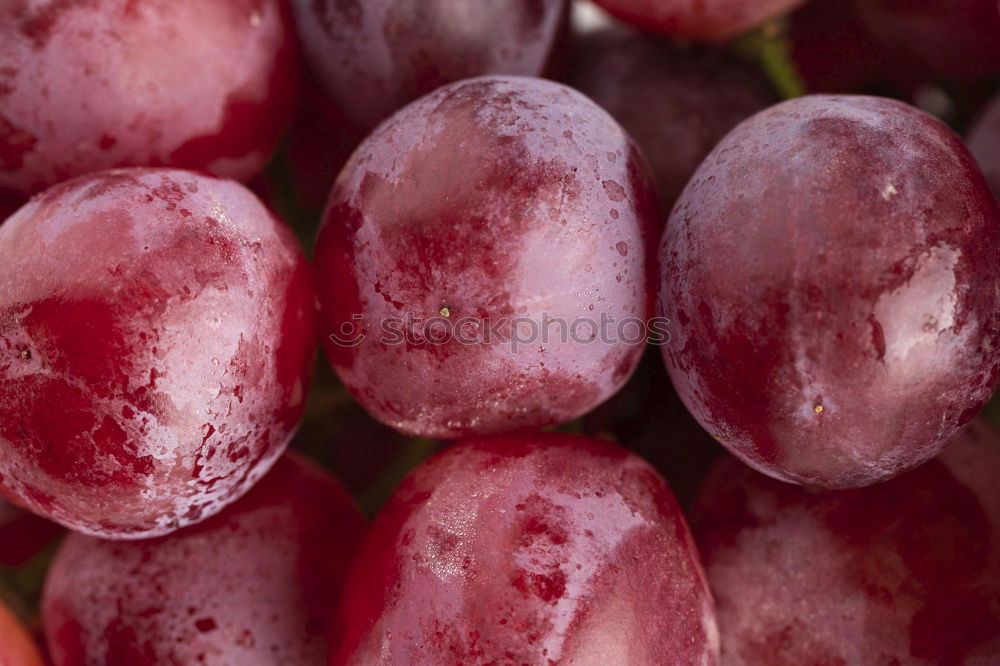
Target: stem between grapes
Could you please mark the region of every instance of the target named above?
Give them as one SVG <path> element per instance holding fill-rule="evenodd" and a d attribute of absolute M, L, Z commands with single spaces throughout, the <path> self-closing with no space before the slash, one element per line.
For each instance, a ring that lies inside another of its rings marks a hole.
<path fill-rule="evenodd" d="M 370 516 L 376 515 L 382 506 L 405 476 L 415 467 L 436 451 L 437 441 L 425 438 L 414 438 L 407 441 L 400 452 L 358 499 L 359 504 L 364 512 Z"/>
<path fill-rule="evenodd" d="M 779 94 L 786 100 L 807 94 L 807 88 L 799 73 L 791 54 L 791 46 L 787 36 L 786 26 L 783 22 L 776 20 L 765 24 L 760 28 L 740 38 L 736 44 L 736 49 L 757 60 Z"/>

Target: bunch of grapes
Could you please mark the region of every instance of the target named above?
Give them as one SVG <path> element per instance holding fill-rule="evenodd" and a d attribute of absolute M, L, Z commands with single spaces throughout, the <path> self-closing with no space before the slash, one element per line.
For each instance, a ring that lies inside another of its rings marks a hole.
<path fill-rule="evenodd" d="M 0 666 L 923 666 L 1000 665 L 1000 411 L 989 404 L 1000 382 L 1000 6 L 983 0 L 0 0 Z"/>

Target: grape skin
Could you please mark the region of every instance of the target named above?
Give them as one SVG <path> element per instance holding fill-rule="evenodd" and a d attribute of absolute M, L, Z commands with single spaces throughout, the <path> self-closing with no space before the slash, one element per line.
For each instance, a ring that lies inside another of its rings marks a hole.
<path fill-rule="evenodd" d="M 765 473 L 788 481 L 826 487 L 861 486 L 891 477 L 934 456 L 977 413 L 996 387 L 1000 365 L 995 349 L 1000 331 L 1000 211 L 971 157 L 951 131 L 935 119 L 896 101 L 865 97 L 811 96 L 780 104 L 746 121 L 729 135 L 703 163 L 675 207 L 659 252 L 662 269 L 661 313 L 670 319 L 671 342 L 661 348 L 678 394 L 702 425 L 741 459 Z"/>
<path fill-rule="evenodd" d="M 749 65 L 720 51 L 694 47 L 680 47 L 625 30 L 605 29 L 580 36 L 577 41 L 576 56 L 568 83 L 590 97 L 619 121 L 641 148 L 653 171 L 666 215 L 706 154 L 738 123 L 773 103 L 775 98 L 766 81 Z"/>
<path fill-rule="evenodd" d="M 644 340 L 619 340 L 613 326 L 605 341 L 586 322 L 577 328 L 579 342 L 561 338 L 562 326 L 551 321 L 601 320 L 603 314 L 618 324 L 628 318 L 644 319 L 648 310 L 650 236 L 659 223 L 655 197 L 644 162 L 626 133 L 603 111 L 576 91 L 552 82 L 520 77 L 481 77 L 446 86 L 392 116 L 357 149 L 336 182 L 317 241 L 314 267 L 321 306 L 321 338 L 331 363 L 349 390 L 375 418 L 408 434 L 442 438 L 495 433 L 570 421 L 598 404 L 623 385 L 640 357 Z M 437 342 L 414 339 L 396 345 L 383 334 L 383 323 L 406 321 L 409 316 L 425 323 L 414 328 L 431 336 L 452 320 L 460 333 Z M 339 344 L 330 338 L 351 328 L 367 337 L 355 346 Z M 526 343 L 512 345 L 514 319 L 521 319 Z M 533 322 L 539 335 L 532 336 L 527 322 Z"/>
<path fill-rule="evenodd" d="M 615 16 L 644 30 L 652 32 L 710 42 L 722 42 L 758 26 L 767 20 L 789 11 L 802 4 L 806 0 L 594 0 L 602 7 Z"/>
<path fill-rule="evenodd" d="M 335 625 L 331 666 L 417 663 L 428 666 L 462 663 L 530 664 L 583 663 L 647 666 L 664 663 L 664 654 L 675 664 L 717 664 L 717 637 L 711 601 L 683 516 L 663 479 L 640 458 L 600 440 L 553 434 L 473 440 L 452 447 L 423 464 L 406 479 L 377 518 L 352 565 Z"/>
<path fill-rule="evenodd" d="M 395 110 L 442 85 L 467 78 L 489 74 L 542 75 L 567 16 L 567 0 L 509 0 L 505 2 L 482 2 L 471 0 L 294 0 L 297 22 L 308 61 L 336 103 L 355 125 L 369 130 Z"/>
<path fill-rule="evenodd" d="M 691 521 L 718 606 L 722 645 L 722 664 L 730 665 L 800 666 L 804 664 L 895 664 L 902 666 L 950 664 L 991 664 L 1000 659 L 1000 494 L 996 482 L 1000 469 L 1000 437 L 989 425 L 977 421 L 935 460 L 883 484 L 847 491 L 816 493 L 768 479 L 728 458 L 717 465 L 697 498 Z"/>
<path fill-rule="evenodd" d="M 137 3 L 130 0 L 61 0 L 48 2 L 5 2 L 0 5 L 0 186 L 29 194 L 71 177 L 98 170 L 129 165 L 171 166 L 203 170 L 245 181 L 263 168 L 294 110 L 297 67 L 290 15 L 279 0 L 180 0 Z"/>
<path fill-rule="evenodd" d="M 328 648 L 327 632 L 351 557 L 364 532 L 364 522 L 346 491 L 328 474 L 297 456 L 288 455 L 245 497 L 213 518 L 160 539 L 128 542 L 104 541 L 81 535 L 71 535 L 58 554 L 46 584 L 42 607 L 47 640 L 56 666 L 84 664 L 128 664 L 132 666 L 199 663 L 250 666 L 312 666 L 323 662 Z"/>
<path fill-rule="evenodd" d="M 307 265 L 294 237 L 247 189 L 235 182 L 178 170 L 136 168 L 94 173 L 59 185 L 34 198 L 0 228 L 0 388 L 0 489 L 19 504 L 72 529 L 109 538 L 137 538 L 161 535 L 208 517 L 247 491 L 282 453 L 301 416 L 315 352 L 314 299 Z"/>
<path fill-rule="evenodd" d="M 928 73 L 950 78 L 971 79 L 1000 72 L 1000 14 L 995 0 L 905 0 L 853 0 L 857 13 L 874 37 L 891 50 L 895 59 L 904 58 L 909 65 Z"/>
<path fill-rule="evenodd" d="M 966 142 L 970 150 L 977 160 L 996 197 L 1000 197 L 1000 95 L 997 95 L 988 105 L 974 125 L 969 131 Z"/>

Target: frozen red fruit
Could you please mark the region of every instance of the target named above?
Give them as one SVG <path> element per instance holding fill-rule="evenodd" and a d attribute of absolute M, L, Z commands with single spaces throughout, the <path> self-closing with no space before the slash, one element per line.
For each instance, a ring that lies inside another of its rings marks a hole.
<path fill-rule="evenodd" d="M 748 464 L 783 480 L 825 487 L 858 487 L 894 476 L 934 456 L 976 414 L 995 389 L 1000 371 L 1000 261 L 1000 210 L 968 151 L 944 124 L 898 101 L 869 97 L 810 96 L 780 104 L 744 122 L 720 143 L 699 169 L 675 206 L 660 249 L 662 272 L 660 313 L 670 320 L 670 340 L 661 349 L 679 396 L 705 428 Z"/>
<path fill-rule="evenodd" d="M 306 57 L 335 102 L 355 124 L 368 129 L 405 104 L 442 85 L 470 77 L 491 74 L 542 75 L 566 17 L 567 0 L 508 0 L 500 3 L 469 0 L 293 0 Z"/>
<path fill-rule="evenodd" d="M 657 204 L 646 167 L 630 138 L 609 115 L 578 92 L 550 81 L 516 77 L 483 77 L 446 86 L 402 110 L 377 129 L 353 154 L 334 186 L 316 246 L 315 265 L 322 312 L 321 337 L 331 363 L 351 392 L 378 419 L 408 434 L 445 438 L 494 433 L 573 420 L 612 395 L 628 378 L 644 349 L 648 272 L 647 248 L 658 222 Z"/>
<path fill-rule="evenodd" d="M 727 40 L 749 30 L 802 4 L 806 0 L 595 0 L 598 4 L 615 16 L 644 30 L 698 40 L 716 42 Z"/>
<path fill-rule="evenodd" d="M 334 626 L 330 665 L 388 665 L 418 663 L 424 666 L 467 664 L 625 664 L 633 665 L 674 664 L 717 664 L 717 634 L 712 603 L 685 520 L 663 479 L 640 458 L 600 440 L 552 434 L 476 440 L 457 445 L 430 459 L 408 477 L 379 515 L 353 563 Z"/>
<path fill-rule="evenodd" d="M 772 104 L 776 100 L 765 79 L 751 66 L 718 50 L 675 46 L 665 41 L 645 37 L 630 31 L 608 29 L 591 32 L 580 37 L 569 83 L 590 97 L 619 121 L 641 148 L 652 169 L 659 188 L 661 202 L 667 213 L 703 159 L 722 138 L 741 121 Z"/>
<path fill-rule="evenodd" d="M 768 479 L 729 459 L 718 464 L 698 497 L 692 524 L 718 606 L 723 663 L 732 666 L 794 666 L 828 664 L 967 665 L 1000 663 L 1000 491 L 995 481 L 1000 473 L 1000 436 L 978 421 L 937 459 L 891 481 L 863 489 L 818 493 Z"/>
<path fill-rule="evenodd" d="M 54 541 L 63 531 L 60 526 L 14 506 L 0 497 L 0 566 L 17 567 L 23 565 L 46 546 Z"/>
<path fill-rule="evenodd" d="M 71 535 L 57 556 L 47 581 L 42 606 L 46 635 L 54 666 L 75 666 L 85 664 L 127 664 L 131 666 L 158 666 L 162 664 L 230 664 L 244 666 L 312 666 L 324 662 L 328 643 L 327 633 L 349 562 L 364 530 L 364 522 L 345 490 L 328 474 L 299 458 L 286 455 L 248 495 L 218 515 L 198 525 L 159 539 L 129 542 L 105 541 L 81 535 Z"/>
<path fill-rule="evenodd" d="M 0 666 L 41 666 L 45 663 L 34 640 L 9 609 L 0 600 Z"/>
<path fill-rule="evenodd" d="M 1000 95 L 997 95 L 985 109 L 967 136 L 967 145 L 979 164 L 987 180 L 997 197 L 1000 197 Z"/>
<path fill-rule="evenodd" d="M 973 78 L 1000 72 L 1000 14 L 996 0 L 853 0 L 858 14 L 873 36 L 892 52 L 896 58 L 905 58 L 908 64 L 929 73 L 955 78 Z"/>
<path fill-rule="evenodd" d="M 239 183 L 177 170 L 136 168 L 91 174 L 63 183 L 36 197 L 0 227 L 0 425 L 0 489 L 23 506 L 75 530 L 109 538 L 138 538 L 161 535 L 208 517 L 247 491 L 282 453 L 301 417 L 314 353 L 313 296 L 307 264 L 290 231 Z"/>
<path fill-rule="evenodd" d="M 76 175 L 118 166 L 170 166 L 204 170 L 223 176 L 246 180 L 264 166 L 293 112 L 297 67 L 290 16 L 280 0 L 174 0 L 170 2 L 138 3 L 128 0 L 24 0 L 0 3 L 0 186 L 30 193 Z"/>

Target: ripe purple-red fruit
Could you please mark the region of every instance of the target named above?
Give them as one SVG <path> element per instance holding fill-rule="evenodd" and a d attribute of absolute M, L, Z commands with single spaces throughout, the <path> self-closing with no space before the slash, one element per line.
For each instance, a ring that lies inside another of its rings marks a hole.
<path fill-rule="evenodd" d="M 351 556 L 362 535 L 365 524 L 347 493 L 331 476 L 296 456 L 285 456 L 250 493 L 218 515 L 198 525 L 159 539 L 129 542 L 105 541 L 81 535 L 70 536 L 55 560 L 47 582 L 42 605 L 47 641 L 55 666 L 75 666 L 83 664 L 127 664 L 131 666 L 158 666 L 164 664 L 238 664 L 242 666 L 311 666 L 322 663 L 327 652 L 328 630 Z"/>
<path fill-rule="evenodd" d="M 446 86 L 393 115 L 358 148 L 336 181 L 317 242 L 315 265 L 322 317 L 321 338 L 331 363 L 354 396 L 376 418 L 406 433 L 443 438 L 493 433 L 565 422 L 581 415 L 618 391 L 632 371 L 644 347 L 650 238 L 658 224 L 658 208 L 646 168 L 632 141 L 610 116 L 578 92 L 547 80 L 515 77 L 483 77 Z"/>
<path fill-rule="evenodd" d="M 670 320 L 670 341 L 661 348 L 677 392 L 701 425 L 745 462 L 768 474 L 791 482 L 828 487 L 862 486 L 894 476 L 936 455 L 977 413 L 995 389 L 1000 371 L 1000 210 L 969 153 L 954 134 L 938 120 L 900 102 L 872 97 L 810 96 L 780 104 L 749 119 L 729 134 L 703 163 L 675 206 L 660 249 L 662 276 L 660 312 Z"/>
<path fill-rule="evenodd" d="M 470 77 L 492 74 L 542 75 L 561 30 L 567 10 L 567 0 L 508 0 L 500 3 L 469 0 L 293 0 L 307 60 L 335 102 L 355 125 L 370 129 L 395 110 L 442 85 Z"/>
<path fill-rule="evenodd" d="M 280 0 L 173 0 L 169 2 L 134 2 L 130 0 L 53 0 L 42 2 L 11 1 L 0 4 L 0 186 L 31 193 L 76 175 L 119 166 L 169 166 L 204 170 L 223 176 L 246 180 L 264 166 L 293 111 L 297 69 L 290 15 Z"/>
<path fill-rule="evenodd" d="M 160 535 L 208 517 L 247 491 L 282 453 L 301 417 L 314 353 L 314 298 L 304 257 L 291 233 L 244 187 L 235 182 L 178 170 L 136 168 L 90 174 L 54 187 L 36 197 L 0 227 L 0 425 L 0 490 L 27 508 L 76 530 L 109 538 L 136 538 Z"/>
<path fill-rule="evenodd" d="M 424 666 L 497 663 L 530 664 L 623 664 L 647 666 L 664 663 L 665 654 L 672 664 L 716 664 L 718 646 L 713 608 L 696 552 L 679 508 L 662 478 L 640 458 L 604 441 L 561 435 L 529 435 L 464 442 L 444 451 L 417 469 L 403 483 L 376 520 L 352 565 L 335 625 L 330 666 L 420 663 Z"/>
<path fill-rule="evenodd" d="M 805 664 L 898 664 L 902 666 L 933 664 L 1000 664 L 1000 491 L 996 483 L 1000 470 L 1000 437 L 989 425 L 977 421 L 936 459 L 889 482 L 861 489 L 817 493 L 768 479 L 730 459 L 718 463 L 696 500 L 692 524 L 718 606 L 723 663 L 729 666 L 801 666 Z"/>

